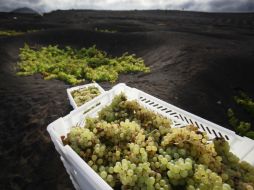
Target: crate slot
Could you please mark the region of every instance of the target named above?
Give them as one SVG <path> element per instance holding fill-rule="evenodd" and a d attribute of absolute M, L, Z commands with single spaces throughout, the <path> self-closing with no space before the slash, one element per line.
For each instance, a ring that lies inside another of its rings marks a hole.
<path fill-rule="evenodd" d="M 181 114 L 179 114 L 180 117 L 183 122 L 184 120 Z"/>
<path fill-rule="evenodd" d="M 218 137 L 218 136 L 214 129 L 212 129 L 213 132 L 216 137 Z"/>
<path fill-rule="evenodd" d="M 200 130 L 200 128 L 199 124 L 195 121 L 195 126 L 199 128 Z"/>
<path fill-rule="evenodd" d="M 189 124 L 189 122 L 186 117 L 184 117 L 185 121 Z"/>
<path fill-rule="evenodd" d="M 210 135 L 211 134 L 212 134 L 209 128 L 207 126 L 206 128 Z"/>
<path fill-rule="evenodd" d="M 223 138 L 222 134 L 219 132 L 218 133 L 221 138 Z"/>
<path fill-rule="evenodd" d="M 176 123 L 175 126 L 180 126 L 182 124 Z"/>
<path fill-rule="evenodd" d="M 201 124 L 199 125 L 202 127 L 203 131 L 206 131 L 204 126 Z"/>
<path fill-rule="evenodd" d="M 192 120 L 190 118 L 189 120 L 192 125 L 194 124 Z"/>

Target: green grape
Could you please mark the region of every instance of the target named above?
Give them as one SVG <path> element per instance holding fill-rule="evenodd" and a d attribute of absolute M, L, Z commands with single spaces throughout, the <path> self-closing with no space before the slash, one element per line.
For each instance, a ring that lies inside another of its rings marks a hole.
<path fill-rule="evenodd" d="M 101 165 L 103 163 L 103 159 L 98 159 L 97 162 L 98 165 Z"/>
<path fill-rule="evenodd" d="M 113 176 L 111 175 L 107 175 L 107 181 L 109 182 L 113 181 Z"/>
<path fill-rule="evenodd" d="M 107 176 L 107 172 L 105 171 L 101 171 L 100 175 L 104 180 Z"/>
<path fill-rule="evenodd" d="M 96 165 L 92 165 L 93 170 L 97 171 L 98 170 L 98 166 Z"/>
<path fill-rule="evenodd" d="M 92 157 L 91 157 L 93 161 L 96 161 L 97 157 L 96 155 L 92 155 Z"/>

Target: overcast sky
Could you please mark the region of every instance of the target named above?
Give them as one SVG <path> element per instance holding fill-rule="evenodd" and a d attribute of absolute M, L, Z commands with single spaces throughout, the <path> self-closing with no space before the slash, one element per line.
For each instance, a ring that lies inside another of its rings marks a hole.
<path fill-rule="evenodd" d="M 0 11 L 9 11 L 21 7 L 29 7 L 41 12 L 47 12 L 58 9 L 93 9 L 116 10 L 144 9 L 166 9 L 173 10 L 171 9 L 183 10 L 181 9 L 198 11 L 221 12 L 254 12 L 254 0 L 0 0 Z"/>

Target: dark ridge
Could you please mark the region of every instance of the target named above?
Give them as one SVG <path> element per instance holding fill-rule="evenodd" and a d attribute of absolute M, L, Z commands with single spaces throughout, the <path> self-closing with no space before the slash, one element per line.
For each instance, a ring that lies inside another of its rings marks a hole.
<path fill-rule="evenodd" d="M 21 14 L 19 13 L 24 14 L 40 14 L 38 12 L 30 8 L 26 7 L 21 7 L 23 8 L 18 8 L 13 10 L 13 11 L 10 12 L 13 13 L 18 13 Z"/>

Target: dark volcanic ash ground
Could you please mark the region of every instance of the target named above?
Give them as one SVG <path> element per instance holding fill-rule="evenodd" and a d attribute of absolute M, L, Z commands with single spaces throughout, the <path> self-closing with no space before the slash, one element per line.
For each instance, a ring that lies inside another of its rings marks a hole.
<path fill-rule="evenodd" d="M 72 110 L 67 99 L 66 89 L 70 86 L 58 80 L 46 81 L 39 75 L 24 77 L 19 77 L 15 75 L 18 58 L 19 50 L 26 42 L 31 46 L 57 44 L 61 47 L 70 46 L 77 48 L 88 47 L 95 44 L 98 48 L 102 49 L 115 56 L 120 55 L 127 51 L 142 57 L 151 68 L 151 74 L 133 74 L 121 75 L 117 82 L 123 82 L 132 87 L 138 88 L 161 99 L 223 126 L 228 127 L 226 112 L 228 108 L 234 106 L 233 97 L 237 90 L 243 90 L 250 95 L 254 96 L 254 14 L 215 14 L 169 11 L 97 12 L 99 11 L 57 11 L 43 16 L 0 13 L 0 30 L 7 29 L 26 31 L 36 29 L 40 31 L 13 37 L 0 37 L 0 154 L 0 189 L 24 189 L 28 190 L 39 189 L 74 189 L 57 154 L 46 130 L 47 125 L 58 118 L 66 115 Z M 94 28 L 116 30 L 118 33 L 106 33 L 96 32 Z M 112 88 L 113 84 L 104 82 L 99 84 L 106 89 Z"/>

